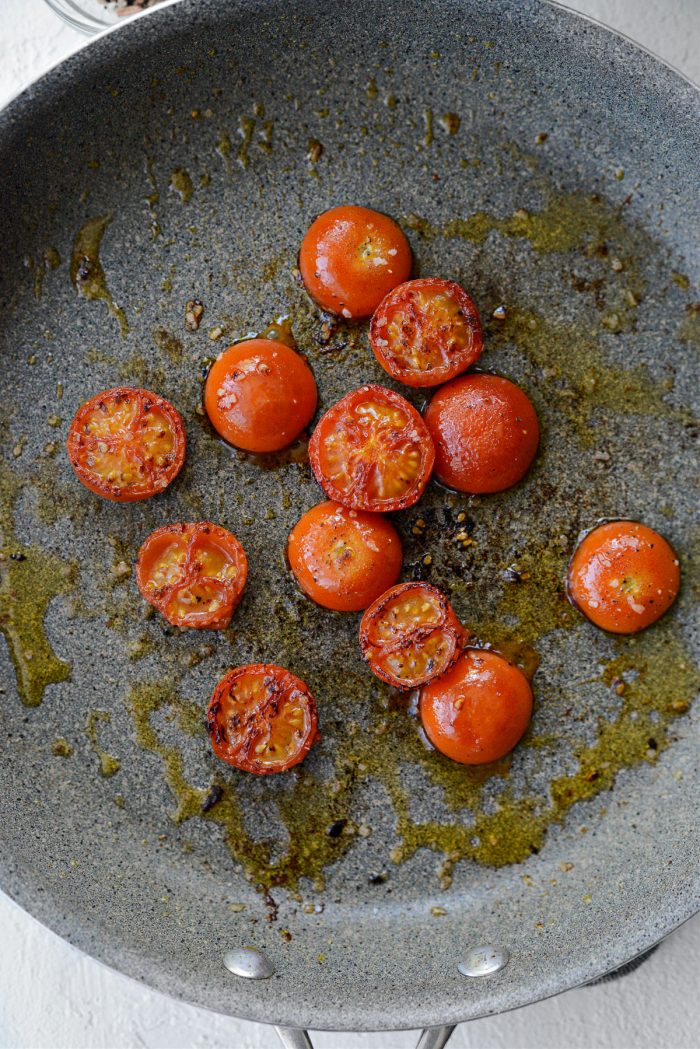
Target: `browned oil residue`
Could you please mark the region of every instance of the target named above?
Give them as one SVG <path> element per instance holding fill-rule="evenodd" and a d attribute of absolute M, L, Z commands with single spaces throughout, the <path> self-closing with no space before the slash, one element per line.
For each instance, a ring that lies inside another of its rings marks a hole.
<path fill-rule="evenodd" d="M 80 229 L 73 241 L 70 270 L 71 281 L 79 294 L 92 301 L 97 300 L 104 302 L 110 314 L 117 320 L 122 337 L 128 333 L 129 327 L 124 310 L 115 303 L 108 287 L 104 270 L 100 260 L 100 250 L 103 236 L 112 219 L 112 213 L 91 219 Z"/>

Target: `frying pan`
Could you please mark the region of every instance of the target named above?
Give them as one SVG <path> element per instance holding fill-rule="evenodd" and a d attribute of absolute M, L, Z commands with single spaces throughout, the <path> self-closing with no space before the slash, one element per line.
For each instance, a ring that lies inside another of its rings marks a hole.
<path fill-rule="evenodd" d="M 625 40 L 553 6 L 531 2 L 306 2 L 198 0 L 165 7 L 95 40 L 20 95 L 0 116 L 3 561 L 0 883 L 20 904 L 74 945 L 159 990 L 219 1011 L 282 1026 L 364 1030 L 445 1025 L 532 1002 L 602 975 L 657 942 L 698 908 L 697 657 L 697 465 L 698 97 L 691 85 Z M 363 202 L 398 217 L 412 242 L 417 272 L 458 278 L 478 301 L 488 332 L 482 368 L 509 375 L 530 392 L 543 424 L 540 455 L 528 478 L 511 492 L 469 499 L 433 486 L 421 504 L 396 518 L 405 542 L 404 578 L 426 577 L 445 589 L 474 634 L 533 670 L 537 704 L 531 731 L 510 760 L 476 771 L 452 766 L 422 744 L 410 704 L 371 679 L 358 657 L 356 617 L 326 614 L 297 592 L 283 561 L 287 531 L 318 498 L 302 443 L 265 461 L 236 453 L 214 438 L 201 413 L 201 379 L 209 358 L 248 332 L 290 330 L 315 371 L 323 409 L 363 380 L 390 383 L 369 354 L 364 329 L 327 323 L 307 301 L 294 275 L 298 244 L 313 215 L 342 201 Z M 170 490 L 148 503 L 120 506 L 99 501 L 75 482 L 62 447 L 73 412 L 89 395 L 122 382 L 153 388 L 173 401 L 186 418 L 187 466 Z M 681 554 L 685 583 L 675 610 L 644 635 L 620 640 L 598 632 L 567 605 L 561 580 L 577 534 L 600 518 L 639 517 L 666 534 Z M 318 700 L 323 739 L 298 771 L 259 780 L 222 766 L 211 755 L 201 722 L 206 701 L 224 669 L 250 660 L 282 663 L 307 680 Z M 215 636 L 177 632 L 145 614 L 129 568 L 145 535 L 166 521 L 212 519 L 235 531 L 249 553 L 250 583 L 229 631 Z M 193 298 L 205 304 L 200 330 L 185 330 L 185 306 Z"/>

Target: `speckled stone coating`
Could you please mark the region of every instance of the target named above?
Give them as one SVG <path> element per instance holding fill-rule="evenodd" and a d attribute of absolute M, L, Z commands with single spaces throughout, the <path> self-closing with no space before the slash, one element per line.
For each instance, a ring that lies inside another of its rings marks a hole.
<path fill-rule="evenodd" d="M 651 284 L 661 266 L 698 278 L 697 92 L 632 46 L 560 10 L 532 3 L 309 3 L 290 13 L 289 5 L 197 1 L 154 13 L 96 42 L 43 79 L 0 116 L 3 409 L 13 439 L 29 438 L 11 467 L 31 477 L 43 444 L 57 435 L 45 419 L 58 410 L 62 438 L 74 409 L 93 391 L 116 383 L 140 355 L 186 418 L 191 453 L 184 474 L 161 501 L 131 509 L 94 505 L 58 456 L 56 483 L 75 503 L 50 529 L 38 518 L 31 486 L 19 497 L 16 533 L 70 558 L 86 550 L 83 598 L 96 603 L 114 556 L 105 537 L 119 534 L 131 551 L 157 523 L 192 514 L 191 493 L 200 496 L 203 514 L 234 528 L 255 561 L 236 644 L 188 673 L 188 694 L 207 697 L 219 666 L 265 656 L 245 622 L 265 623 L 274 593 L 293 600 L 277 556 L 292 522 L 320 496 L 311 483 L 226 456 L 197 421 L 196 361 L 213 351 L 205 331 L 223 316 L 239 336 L 288 310 L 289 272 L 300 237 L 313 213 L 346 199 L 370 203 L 395 215 L 424 214 L 437 224 L 482 208 L 497 215 L 539 205 L 528 165 L 504 143 L 529 151 L 543 130 L 542 162 L 557 187 L 598 191 L 619 206 L 635 187 L 626 211 L 657 247 L 658 259 L 643 259 L 650 285 L 637 330 L 610 338 L 605 351 L 620 364 L 643 362 L 658 381 L 673 371 L 672 404 L 689 405 L 697 393 L 695 350 L 675 337 L 684 302 L 679 286 Z M 263 904 L 232 863 L 218 827 L 195 821 L 175 827 L 158 757 L 138 750 L 122 701 L 125 680 L 159 675 L 158 652 L 134 666 L 121 636 L 106 629 L 104 619 L 67 619 L 68 602 L 59 596 L 50 607 L 46 625 L 55 650 L 73 664 L 73 681 L 50 687 L 41 708 L 25 710 L 15 695 L 13 668 L 3 647 L 3 739 L 0 769 L 0 882 L 20 903 L 74 944 L 159 989 L 215 1009 L 267 1022 L 344 1029 L 400 1028 L 452 1022 L 517 1006 L 598 976 L 642 951 L 698 908 L 697 727 L 689 716 L 674 723 L 675 741 L 656 763 L 620 773 L 613 791 L 578 804 L 526 863 L 494 870 L 463 862 L 447 895 L 436 886 L 434 853 L 420 852 L 380 886 L 368 887 L 366 873 L 384 865 L 393 822 L 380 791 L 366 798 L 375 832 L 329 871 L 322 912 L 310 916 L 280 893 L 278 923 L 268 924 Z M 697 504 L 697 467 L 692 441 L 655 429 L 655 419 L 626 416 L 607 435 L 615 449 L 599 512 L 643 516 L 684 550 Z M 544 378 L 528 369 L 517 348 L 505 346 L 488 361 L 531 389 L 546 427 L 542 461 L 530 484 L 478 508 L 486 540 L 507 529 L 525 541 L 535 511 L 545 527 L 567 506 L 576 532 L 593 512 L 585 496 L 591 454 L 563 444 Z M 463 279 L 484 311 L 516 298 L 569 322 L 586 308 L 558 285 L 563 258 L 542 260 L 522 241 L 413 241 L 421 269 Z M 101 254 L 111 291 L 130 321 L 125 341 L 101 303 L 77 299 L 67 275 L 71 241 L 87 218 L 114 212 Z M 308 345 L 324 407 L 361 380 L 382 380 L 368 352 L 324 356 Z M 554 632 L 541 647 L 552 676 L 576 677 L 604 654 L 607 641 L 585 627 L 563 640 Z M 222 954 L 244 943 L 265 948 L 277 970 L 268 983 L 240 983 L 223 968 Z M 512 954 L 507 969 L 482 981 L 465 980 L 456 969 L 469 946 L 502 943 Z M 100 780 L 83 725 L 94 707 L 111 711 L 99 741 L 122 760 L 119 778 Z M 314 668 L 354 626 L 332 625 L 301 653 L 279 636 L 280 659 L 301 661 L 313 688 Z M 64 263 L 46 274 L 40 300 L 21 261 L 55 245 Z M 461 138 L 438 131 L 430 148 L 423 134 L 424 108 L 461 114 Z M 238 118 L 263 102 L 246 169 L 236 163 Z M 195 338 L 182 332 L 184 303 L 195 296 L 206 302 L 205 324 Z M 699 652 L 692 591 L 688 586 L 677 611 L 688 644 Z M 166 187 L 175 169 L 191 171 L 196 186 L 188 205 Z M 368 76 L 397 96 L 396 114 L 367 92 Z M 77 749 L 72 759 L 50 759 L 50 740 L 69 736 Z M 185 740 L 182 749 L 196 771 L 205 759 L 200 738 Z M 417 795 L 416 818 L 443 805 L 435 790 Z M 306 157 L 311 137 L 324 143 L 314 178 Z M 272 154 L 257 146 L 264 119 L 273 119 Z M 161 198 L 148 207 L 147 155 Z M 160 329 L 176 332 L 185 349 L 166 351 Z M 221 128 L 230 128 L 234 149 L 215 151 Z M 582 680 L 581 709 L 602 698 Z M 267 796 L 250 787 L 264 828 Z M 477 142 L 481 166 L 459 166 Z M 169 638 L 161 644 L 194 648 L 199 639 Z M 548 729 L 545 677 L 538 716 Z M 255 517 L 261 506 L 275 508 L 270 520 Z M 162 234 L 151 236 L 154 208 Z M 56 382 L 66 389 L 57 407 Z"/>

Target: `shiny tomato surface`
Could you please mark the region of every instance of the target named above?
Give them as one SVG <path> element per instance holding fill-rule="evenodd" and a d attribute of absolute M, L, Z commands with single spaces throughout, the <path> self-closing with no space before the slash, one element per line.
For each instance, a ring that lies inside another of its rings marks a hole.
<path fill-rule="evenodd" d="M 119 387 L 106 390 L 87 401 L 78 410 L 72 422 L 67 440 L 68 456 L 75 473 L 84 486 L 96 494 L 114 502 L 132 502 L 146 499 L 165 489 L 176 477 L 184 463 L 186 444 L 183 420 L 171 403 L 154 393 L 139 388 Z"/>
<path fill-rule="evenodd" d="M 223 629 L 229 625 L 234 609 L 241 599 L 247 576 L 247 560 L 242 546 L 234 534 L 219 526 L 208 522 L 168 524 L 151 533 L 141 547 L 137 564 L 137 583 L 142 596 L 162 613 L 171 624 L 179 627 Z"/>
<path fill-rule="evenodd" d="M 238 769 L 260 775 L 266 775 L 285 771 L 304 759 L 318 735 L 316 704 L 306 684 L 288 670 L 272 664 L 249 664 L 229 671 L 218 684 L 211 698 L 207 713 L 207 725 L 212 747 L 217 757 Z"/>
<path fill-rule="evenodd" d="M 457 282 L 436 278 L 421 278 L 406 282 L 393 289 L 383 300 L 373 315 L 370 328 L 370 344 L 379 363 L 396 380 L 412 387 L 436 386 L 457 376 L 477 361 L 483 351 L 483 334 L 477 307 L 469 296 Z"/>
<path fill-rule="evenodd" d="M 231 346 L 220 355 L 210 368 L 205 385 L 205 407 L 211 423 L 224 440 L 238 448 L 255 453 L 265 453 L 280 450 L 295 440 L 313 418 L 317 402 L 317 390 L 312 371 L 302 356 L 281 341 L 269 339 L 252 339 Z"/>
<path fill-rule="evenodd" d="M 349 393 L 323 415 L 313 433 L 309 447 L 311 465 L 316 479 L 330 499 L 354 509 L 378 512 L 388 512 L 406 508 L 418 501 L 429 480 L 435 455 L 432 439 L 418 412 L 401 395 L 378 385 L 365 385 Z"/>
<path fill-rule="evenodd" d="M 310 295 L 323 309 L 350 319 L 370 316 L 389 290 L 409 278 L 412 266 L 411 251 L 405 236 L 397 224 L 386 215 L 364 207 L 351 205 L 335 207 L 323 213 L 312 223 L 301 245 L 299 263 L 302 278 Z"/>
<path fill-rule="evenodd" d="M 512 750 L 526 731 L 532 714 L 533 698 L 529 682 L 521 670 L 493 652 L 468 648 L 448 672 L 424 687 L 420 693 L 419 710 L 423 727 L 430 742 L 440 751 L 454 761 L 471 765 L 488 763 L 499 759 Z"/>
<path fill-rule="evenodd" d="M 674 603 L 680 587 L 680 569 L 678 557 L 665 538 L 648 526 L 634 521 L 621 520 L 608 522 L 592 529 L 580 542 L 570 563 L 567 584 L 569 596 L 576 607 L 595 625 L 609 632 L 621 634 L 637 633 L 657 621 Z"/>

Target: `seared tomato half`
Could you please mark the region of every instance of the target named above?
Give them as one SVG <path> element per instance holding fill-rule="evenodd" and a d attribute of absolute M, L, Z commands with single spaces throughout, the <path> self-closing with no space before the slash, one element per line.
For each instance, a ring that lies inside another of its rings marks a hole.
<path fill-rule="evenodd" d="M 300 249 L 299 265 L 303 281 L 310 295 L 323 309 L 350 319 L 370 316 L 387 292 L 410 276 L 412 265 L 411 250 L 404 234 L 395 222 L 385 215 L 367 208 L 351 205 L 336 207 L 322 214 L 313 222 L 305 236 Z"/>
<path fill-rule="evenodd" d="M 499 492 L 513 486 L 525 475 L 535 456 L 539 440 L 538 419 L 533 405 L 522 389 L 507 379 L 492 374 L 477 373 L 457 377 L 437 391 L 425 411 L 424 418 L 436 448 L 435 475 L 439 481 L 452 489 L 475 494 Z"/>
<path fill-rule="evenodd" d="M 236 536 L 220 526 L 208 522 L 169 524 L 151 533 L 141 547 L 137 564 L 137 583 L 142 596 L 162 613 L 169 622 L 177 627 L 224 629 L 229 625 L 234 610 L 241 598 L 247 577 L 247 560 L 242 546 Z"/>
<path fill-rule="evenodd" d="M 402 564 L 402 542 L 394 526 L 383 516 L 351 509 L 334 502 L 324 502 L 310 509 L 297 523 L 290 534 L 287 552 L 290 566 L 300 586 L 309 597 L 322 607 L 345 612 L 363 610 L 398 579 Z"/>
<path fill-rule="evenodd" d="M 637 522 L 621 520 L 598 525 L 585 536 L 574 553 L 568 572 L 568 594 L 573 604 L 595 625 L 609 632 L 621 634 L 635 633 L 649 626 L 661 617 L 675 601 L 680 587 L 680 570 L 678 558 L 666 539 L 648 526 Z"/>
<path fill-rule="evenodd" d="M 463 288 L 455 282 L 438 278 L 424 278 L 406 282 L 393 289 L 383 300 L 372 317 L 370 329 L 370 344 L 379 363 L 396 380 L 412 387 L 436 386 L 453 378 L 478 361 L 483 349 L 483 333 L 476 305 Z"/>
<path fill-rule="evenodd" d="M 205 385 L 205 408 L 212 425 L 227 442 L 248 452 L 265 453 L 280 450 L 295 440 L 313 417 L 317 402 L 317 391 L 313 374 L 303 357 L 290 347 L 276 340 L 266 339 L 252 339 L 232 346 L 223 352 L 210 368 Z"/>
<path fill-rule="evenodd" d="M 407 508 L 418 501 L 430 478 L 435 455 L 432 439 L 418 412 L 399 394 L 378 385 L 365 385 L 349 393 L 322 416 L 311 438 L 309 452 L 313 472 L 328 498 L 354 509 L 378 512 L 387 512 Z"/>
<path fill-rule="evenodd" d="M 409 582 L 392 587 L 368 608 L 361 621 L 359 639 L 362 653 L 374 674 L 397 689 L 413 689 L 446 672 L 456 661 L 468 635 L 457 618 L 446 596 L 429 584 L 418 582 Z"/>
<path fill-rule="evenodd" d="M 186 442 L 182 418 L 170 402 L 155 394 L 139 388 L 120 387 L 106 390 L 87 401 L 78 410 L 72 422 L 67 441 L 68 456 L 78 479 L 95 494 L 116 502 L 132 502 L 146 499 L 166 488 L 178 474 L 184 462 Z"/>
<path fill-rule="evenodd" d="M 216 756 L 238 769 L 261 775 L 281 772 L 301 762 L 318 736 L 316 704 L 306 684 L 284 668 L 269 664 L 250 664 L 229 671 L 218 684 L 208 706 L 207 725 L 212 747 Z"/>
<path fill-rule="evenodd" d="M 499 759 L 512 750 L 525 732 L 532 714 L 533 698 L 530 684 L 521 670 L 492 652 L 469 648 L 445 675 L 427 685 L 421 690 L 419 708 L 422 724 L 428 738 L 436 748 L 454 761 L 471 765 L 488 763 Z"/>

